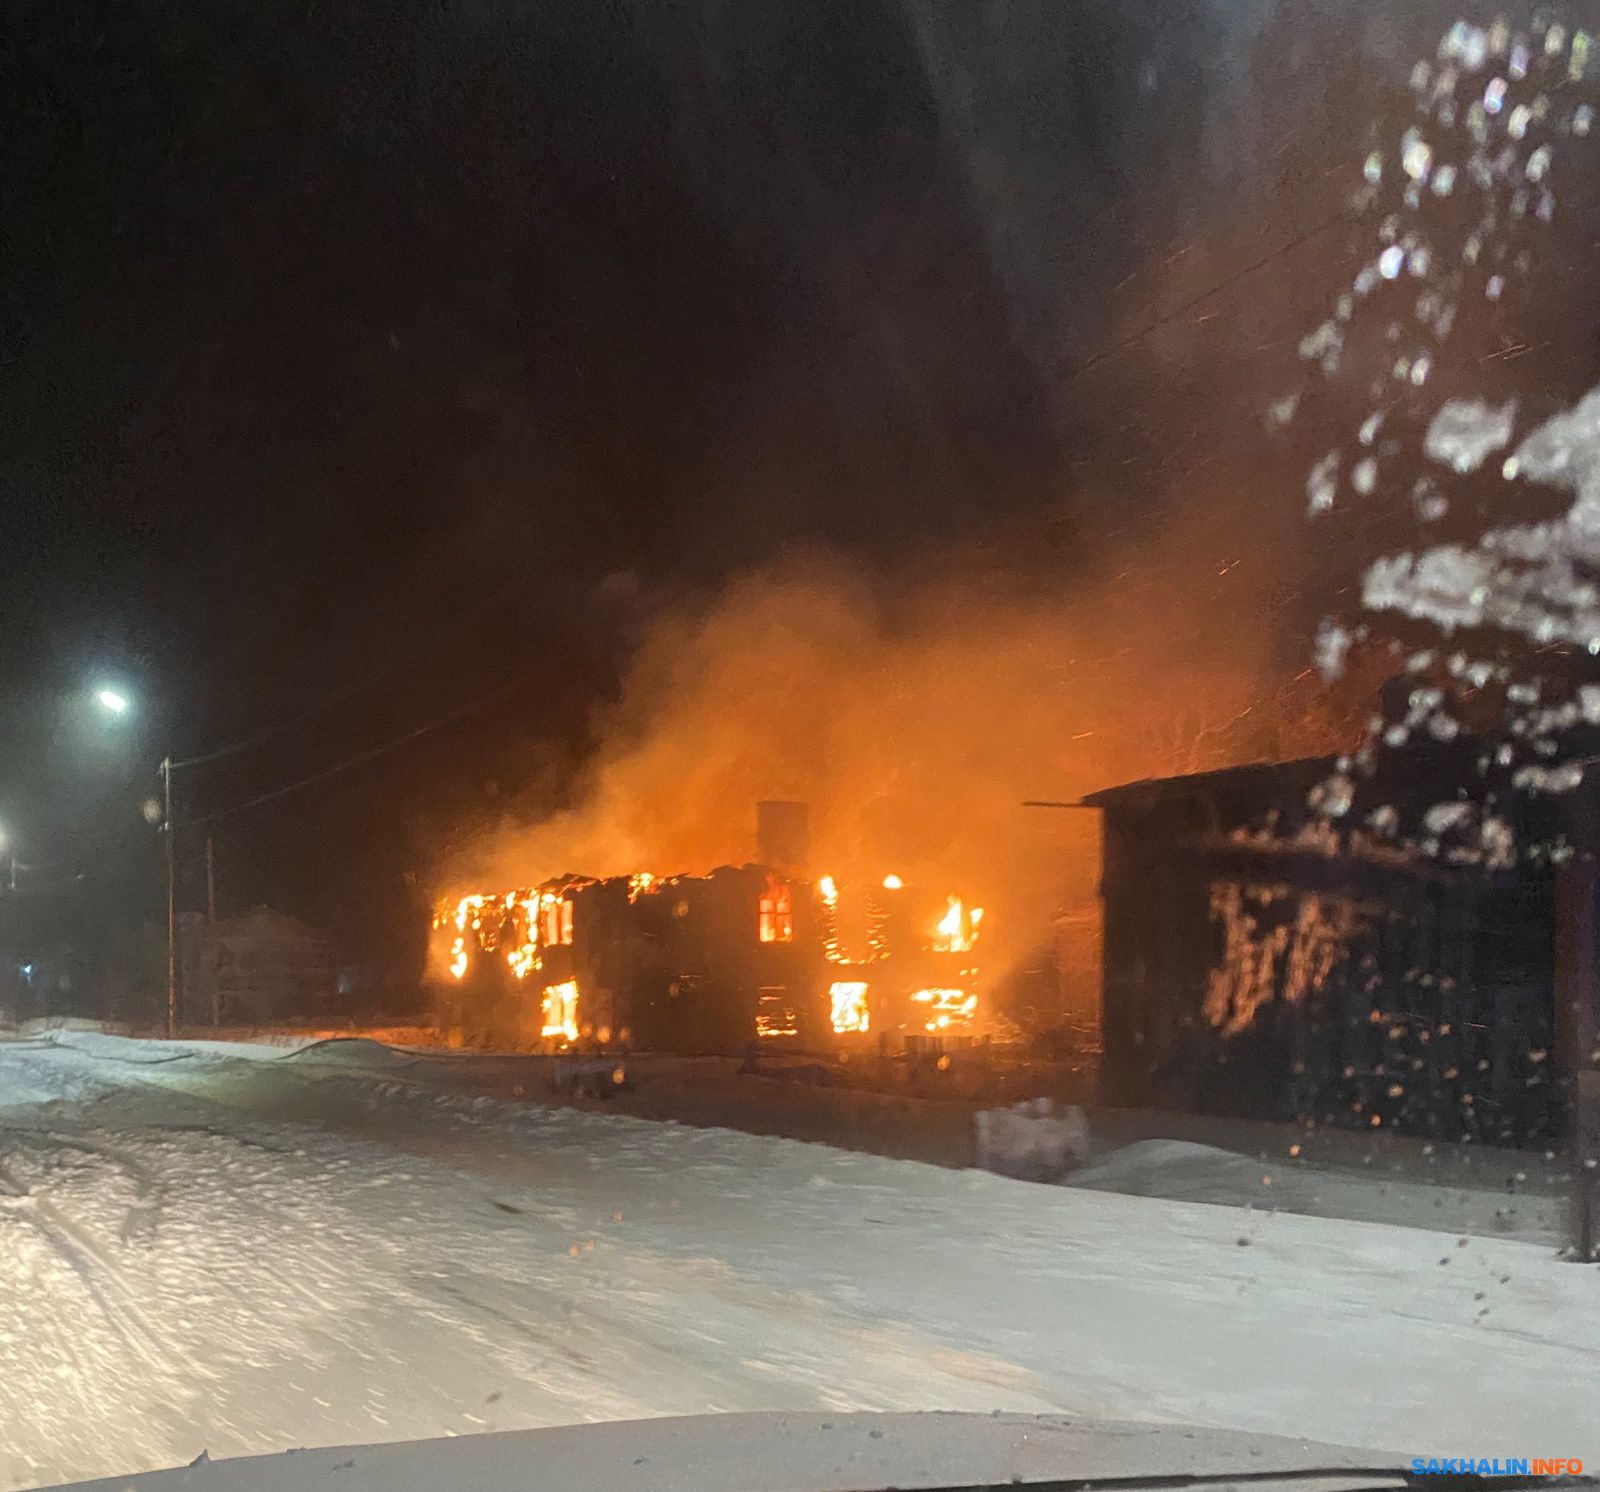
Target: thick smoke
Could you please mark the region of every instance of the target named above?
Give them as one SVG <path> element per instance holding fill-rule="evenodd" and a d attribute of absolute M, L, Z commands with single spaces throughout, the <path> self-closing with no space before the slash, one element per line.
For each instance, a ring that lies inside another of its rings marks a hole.
<path fill-rule="evenodd" d="M 995 571 L 993 557 L 890 578 L 837 558 L 810 555 L 741 577 L 712 599 L 672 610 L 648 630 L 592 761 L 567 807 L 539 819 L 512 817 L 468 847 L 449 870 L 452 889 L 524 886 L 561 873 L 695 872 L 755 858 L 754 805 L 760 798 L 800 798 L 812 807 L 813 868 L 847 885 L 895 871 L 913 883 L 968 896 L 986 907 L 985 938 L 992 970 L 1050 941 L 1053 916 L 1076 909 L 1091 941 L 1099 857 L 1097 814 L 1022 808 L 1024 798 L 1069 799 L 1117 782 L 1335 746 L 1350 733 L 1315 678 L 1279 671 L 1271 645 L 1274 571 L 1260 559 L 1230 559 L 1226 541 L 1199 524 L 1103 567 L 1102 581 L 1048 586 Z"/>

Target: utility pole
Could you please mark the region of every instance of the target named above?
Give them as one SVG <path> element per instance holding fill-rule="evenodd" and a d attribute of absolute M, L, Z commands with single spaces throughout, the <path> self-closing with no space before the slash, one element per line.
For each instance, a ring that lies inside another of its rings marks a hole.
<path fill-rule="evenodd" d="M 161 766 L 164 791 L 164 822 L 167 893 L 167 975 L 166 998 L 166 1033 L 169 1038 L 175 1035 L 177 1011 L 177 981 L 175 903 L 175 854 L 172 794 L 172 763 L 170 756 L 163 759 Z"/>
<path fill-rule="evenodd" d="M 218 982 L 218 958 L 216 926 L 216 902 L 214 864 L 214 839 L 208 832 L 205 843 L 207 906 L 206 978 L 208 983 L 212 1028 L 219 1028 L 221 1024 L 220 992 Z"/>

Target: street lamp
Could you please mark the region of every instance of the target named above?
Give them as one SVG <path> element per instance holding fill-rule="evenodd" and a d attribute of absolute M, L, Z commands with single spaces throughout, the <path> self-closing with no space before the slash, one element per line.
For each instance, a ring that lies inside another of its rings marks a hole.
<path fill-rule="evenodd" d="M 162 759 L 160 770 L 163 783 L 163 802 L 161 814 L 161 827 L 164 834 L 167 890 L 167 976 L 166 1027 L 169 1038 L 175 1033 L 177 1012 L 176 989 L 175 894 L 175 857 L 172 806 L 172 763 L 170 756 Z M 98 703 L 112 715 L 121 716 L 130 708 L 130 697 L 110 686 L 97 689 L 95 696 Z"/>

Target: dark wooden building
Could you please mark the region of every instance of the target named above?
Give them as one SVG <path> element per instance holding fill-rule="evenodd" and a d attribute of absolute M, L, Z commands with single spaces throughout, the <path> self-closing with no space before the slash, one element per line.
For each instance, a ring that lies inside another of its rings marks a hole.
<path fill-rule="evenodd" d="M 1391 754 L 1374 777 L 1335 788 L 1354 792 L 1346 812 L 1329 821 L 1311 805 L 1339 775 L 1335 759 L 1320 758 L 1130 783 L 1084 800 L 1103 812 L 1103 1101 L 1114 1104 L 1344 1125 L 1535 1146 L 1562 1134 L 1568 1113 L 1555 996 L 1558 871 L 1549 861 L 1519 857 L 1494 869 L 1451 851 L 1448 832 L 1434 833 L 1483 766 L 1480 746 L 1460 740 Z M 1520 847 L 1549 838 L 1562 810 L 1549 797 L 1498 810 Z"/>
<path fill-rule="evenodd" d="M 704 876 L 563 878 L 477 910 L 456 941 L 460 973 L 439 987 L 443 1022 L 487 1039 L 519 1043 L 533 1037 L 560 1045 L 597 1043 L 673 1052 L 736 1052 L 758 1034 L 814 1045 L 827 1039 L 828 1013 L 816 905 L 809 884 L 765 865 L 724 866 Z M 519 978 L 505 955 L 509 948 L 525 952 L 529 965 Z M 450 940 L 453 930 L 448 916 L 434 925 Z"/>

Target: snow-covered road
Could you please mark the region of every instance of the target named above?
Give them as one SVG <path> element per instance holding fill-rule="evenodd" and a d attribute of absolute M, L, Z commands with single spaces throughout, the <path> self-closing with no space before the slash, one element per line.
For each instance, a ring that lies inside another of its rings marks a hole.
<path fill-rule="evenodd" d="M 0 1486 L 17 1487 L 292 1446 L 432 1436 L 631 1416 L 754 1408 L 1002 1408 L 1194 1422 L 1429 1455 L 1579 1455 L 1600 1460 L 1600 1276 L 1528 1244 L 1043 1187 L 757 1136 L 443 1095 L 411 1084 L 414 1069 L 384 1054 L 178 1046 L 70 1032 L 50 1041 L 0 1043 Z"/>

